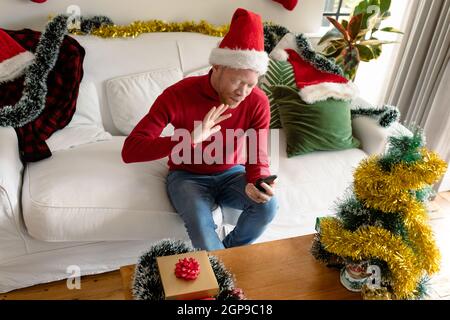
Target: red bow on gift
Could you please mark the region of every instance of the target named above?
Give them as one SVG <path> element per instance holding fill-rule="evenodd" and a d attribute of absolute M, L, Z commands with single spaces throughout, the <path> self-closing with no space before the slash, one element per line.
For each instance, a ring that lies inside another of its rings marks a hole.
<path fill-rule="evenodd" d="M 178 263 L 176 263 L 175 270 L 175 274 L 177 278 L 181 278 L 187 280 L 195 280 L 198 276 L 200 272 L 200 266 L 198 262 L 195 258 L 185 258 L 183 259 L 179 259 Z"/>

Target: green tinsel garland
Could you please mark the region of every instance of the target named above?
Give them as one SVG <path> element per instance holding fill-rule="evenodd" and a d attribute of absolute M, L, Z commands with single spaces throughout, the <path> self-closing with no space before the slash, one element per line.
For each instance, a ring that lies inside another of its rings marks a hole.
<path fill-rule="evenodd" d="M 274 24 L 269 22 L 264 22 L 263 24 L 264 36 L 264 48 L 267 53 L 270 53 L 275 47 L 278 42 L 283 38 L 285 34 L 289 33 L 289 30 L 283 26 Z"/>
<path fill-rule="evenodd" d="M 100 16 L 86 17 L 81 16 L 80 19 L 80 28 L 81 32 L 87 34 L 91 33 L 91 31 L 105 25 L 112 25 L 114 24 L 112 20 L 108 17 L 104 16 Z"/>
<path fill-rule="evenodd" d="M 8 105 L 0 109 L 0 126 L 4 126 L 21 127 L 37 118 L 45 107 L 47 88 L 47 78 L 50 71 L 52 70 L 56 63 L 62 41 L 67 31 L 67 22 L 68 16 L 64 15 L 58 15 L 48 23 L 45 30 L 41 35 L 35 54 L 35 59 L 31 65 L 25 70 L 24 89 L 21 99 L 13 106 Z"/>
<path fill-rule="evenodd" d="M 372 108 L 358 107 L 351 110 L 352 119 L 361 116 L 365 116 L 373 118 L 377 120 L 380 125 L 385 128 L 389 127 L 393 123 L 398 121 L 400 117 L 400 112 L 396 106 L 385 105 L 381 108 L 377 108 L 373 107 Z"/>
<path fill-rule="evenodd" d="M 353 232 L 365 225 L 372 225 L 382 227 L 391 231 L 393 234 L 401 236 L 407 243 L 408 241 L 407 232 L 404 223 L 402 215 L 398 213 L 384 213 L 378 210 L 367 207 L 352 194 L 348 196 L 336 206 L 337 217 L 341 219 L 345 229 Z"/>
<path fill-rule="evenodd" d="M 343 76 L 343 70 L 337 65 L 331 59 L 327 58 L 314 50 L 309 42 L 306 37 L 302 34 L 297 34 L 296 37 L 297 48 L 299 53 L 303 59 L 307 61 L 317 69 L 326 72 Z M 264 22 L 263 26 L 264 28 L 264 42 L 265 50 L 268 54 L 273 50 L 278 43 L 286 34 L 291 32 L 283 26 L 274 24 L 269 22 Z"/>
<path fill-rule="evenodd" d="M 341 257 L 332 253 L 329 252 L 325 249 L 320 240 L 320 233 L 315 233 L 313 241 L 312 246 L 310 250 L 311 254 L 319 261 L 324 264 L 328 267 L 341 269 L 344 266 L 346 261 Z"/>
<path fill-rule="evenodd" d="M 177 240 L 161 240 L 155 244 L 145 253 L 140 257 L 135 269 L 132 289 L 133 297 L 138 300 L 164 300 L 164 293 L 156 261 L 156 257 L 185 253 L 195 251 L 191 245 L 183 241 Z M 234 283 L 232 274 L 226 269 L 221 261 L 215 256 L 209 255 L 209 259 L 213 270 L 216 276 L 219 286 L 219 293 L 216 298 L 218 300 L 240 300 L 244 298 L 235 291 Z"/>
<path fill-rule="evenodd" d="M 406 164 L 412 164 L 422 160 L 421 150 L 425 145 L 425 140 L 422 128 L 412 126 L 408 129 L 414 134 L 411 136 L 403 136 L 397 137 L 393 136 L 389 137 L 389 148 L 387 153 L 383 157 L 379 159 L 379 163 L 384 171 L 390 171 L 393 166 L 397 164 L 402 162 Z"/>
<path fill-rule="evenodd" d="M 343 76 L 344 74 L 341 68 L 330 59 L 315 51 L 312 47 L 310 43 L 307 39 L 303 34 L 296 34 L 296 41 L 299 53 L 302 58 L 307 61 L 318 70 L 320 70 L 329 73 L 338 75 Z"/>

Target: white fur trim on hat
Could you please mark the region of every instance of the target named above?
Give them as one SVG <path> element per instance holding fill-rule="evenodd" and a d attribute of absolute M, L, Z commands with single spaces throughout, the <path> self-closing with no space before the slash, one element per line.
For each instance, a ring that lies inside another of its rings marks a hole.
<path fill-rule="evenodd" d="M 275 49 L 270 53 L 269 57 L 273 59 L 273 60 L 280 61 L 287 61 L 289 57 L 289 55 L 286 50 L 282 49 Z"/>
<path fill-rule="evenodd" d="M 269 56 L 275 60 L 281 61 L 285 61 L 288 59 L 284 60 L 278 60 L 274 54 L 277 55 L 279 52 L 281 50 L 287 53 L 284 49 L 291 49 L 299 53 L 297 44 L 295 34 L 291 33 L 286 33 L 283 37 L 277 44 L 272 51 Z"/>
<path fill-rule="evenodd" d="M 30 51 L 25 51 L 1 62 L 0 65 L 0 83 L 6 82 L 14 79 L 20 76 L 24 71 L 27 66 L 30 65 L 34 58 L 34 56 Z"/>
<path fill-rule="evenodd" d="M 226 66 L 237 69 L 249 69 L 253 70 L 257 72 L 261 75 L 266 73 L 268 67 L 269 59 L 268 55 L 265 51 L 249 50 L 237 50 L 225 48 L 214 48 L 210 54 L 209 61 L 211 65 L 221 65 Z"/>
<path fill-rule="evenodd" d="M 333 98 L 339 100 L 351 100 L 359 95 L 359 90 L 353 82 L 350 81 L 346 83 L 335 83 L 327 82 L 314 85 L 307 86 L 300 90 L 299 94 L 302 100 L 309 104 L 311 104 L 319 101 L 323 101 L 329 98 Z"/>

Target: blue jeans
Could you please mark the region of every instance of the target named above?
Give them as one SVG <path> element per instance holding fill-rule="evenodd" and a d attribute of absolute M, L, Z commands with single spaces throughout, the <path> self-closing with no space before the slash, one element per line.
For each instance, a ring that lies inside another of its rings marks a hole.
<path fill-rule="evenodd" d="M 245 168 L 241 165 L 237 165 L 225 171 L 211 175 L 197 174 L 180 170 L 170 171 L 167 177 L 167 191 L 172 204 L 184 221 L 189 236 L 194 247 L 208 251 L 250 244 L 260 236 L 276 214 L 277 206 L 275 196 L 265 203 L 257 203 L 250 199 L 245 192 L 245 187 L 247 183 L 245 175 Z M 234 229 L 221 241 L 215 230 L 216 226 L 212 216 L 212 212 L 216 205 L 242 210 Z"/>

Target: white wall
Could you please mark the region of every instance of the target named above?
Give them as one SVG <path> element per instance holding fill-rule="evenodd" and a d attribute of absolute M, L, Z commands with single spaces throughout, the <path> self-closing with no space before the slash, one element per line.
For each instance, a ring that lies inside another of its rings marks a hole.
<path fill-rule="evenodd" d="M 222 24 L 229 23 L 232 15 L 236 8 L 241 7 L 260 13 L 264 21 L 272 21 L 285 26 L 294 32 L 314 33 L 320 28 L 321 18 L 325 0 L 301 0 L 293 12 L 285 9 L 279 4 L 271 0 L 122 0 L 118 1 L 108 0 L 50 0 L 41 4 L 37 4 L 28 0 L 0 0 L 0 27 L 7 29 L 20 29 L 26 27 L 42 31 L 49 16 L 64 13 L 69 5 L 78 5 L 81 9 L 81 15 L 105 15 L 111 18 L 116 24 L 127 24 L 135 20 L 142 20 L 161 19 L 170 22 L 178 22 L 188 20 L 198 21 L 203 19 L 213 24 Z"/>

